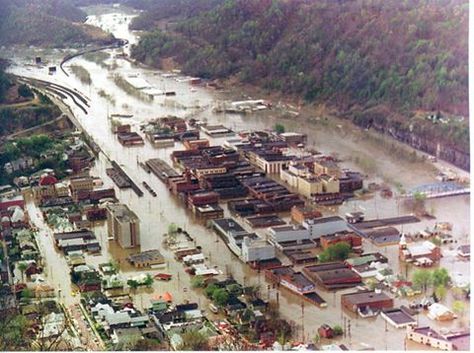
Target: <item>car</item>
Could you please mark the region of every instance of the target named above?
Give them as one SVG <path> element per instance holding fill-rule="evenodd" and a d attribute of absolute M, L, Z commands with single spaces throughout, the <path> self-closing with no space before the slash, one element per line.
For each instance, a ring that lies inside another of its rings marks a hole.
<path fill-rule="evenodd" d="M 218 307 L 211 303 L 209 305 L 209 309 L 212 313 L 217 314 L 219 311 Z"/>

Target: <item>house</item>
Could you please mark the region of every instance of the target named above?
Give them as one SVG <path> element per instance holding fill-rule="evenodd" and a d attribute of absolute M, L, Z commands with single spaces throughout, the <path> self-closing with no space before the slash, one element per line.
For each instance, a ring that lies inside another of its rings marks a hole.
<path fill-rule="evenodd" d="M 429 311 L 427 315 L 429 319 L 440 321 L 449 321 L 454 319 L 457 317 L 450 309 L 443 305 L 439 303 L 435 303 L 431 305 L 430 305 L 428 309 Z"/>
<path fill-rule="evenodd" d="M 100 291 L 102 282 L 99 273 L 95 269 L 90 266 L 86 265 L 81 265 L 74 267 L 71 271 L 71 278 L 72 282 L 78 286 L 81 292 Z"/>
<path fill-rule="evenodd" d="M 462 258 L 465 259 L 469 259 L 470 257 L 470 245 L 468 244 L 464 245 L 460 245 L 457 250 L 457 255 Z"/>
<path fill-rule="evenodd" d="M 361 292 L 358 292 L 341 295 L 341 306 L 350 311 L 357 313 L 367 309 L 375 311 L 387 308 L 388 309 L 392 308 L 394 304 L 393 298 L 380 291 L 365 291 Z"/>
<path fill-rule="evenodd" d="M 426 258 L 434 262 L 440 261 L 441 256 L 441 252 L 440 248 L 433 243 L 429 241 L 425 241 L 420 244 L 415 244 L 407 245 L 406 239 L 404 234 L 402 234 L 399 244 L 399 257 L 402 261 L 409 262 L 414 262 L 421 258 Z"/>
<path fill-rule="evenodd" d="M 419 327 L 417 328 L 409 328 L 406 335 L 407 339 L 422 344 L 424 344 L 432 348 L 449 351 L 470 351 L 470 333 L 465 331 L 455 332 L 450 332 L 446 334 L 442 334 L 428 327 Z"/>

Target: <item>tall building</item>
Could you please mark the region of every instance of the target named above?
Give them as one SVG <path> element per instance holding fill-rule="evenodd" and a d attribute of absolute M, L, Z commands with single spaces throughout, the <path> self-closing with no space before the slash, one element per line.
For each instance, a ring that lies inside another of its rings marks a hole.
<path fill-rule="evenodd" d="M 132 248 L 140 245 L 140 233 L 139 220 L 138 216 L 125 205 L 123 204 L 109 204 L 107 207 L 107 220 L 109 237 L 113 237 L 119 244 L 123 248 Z"/>

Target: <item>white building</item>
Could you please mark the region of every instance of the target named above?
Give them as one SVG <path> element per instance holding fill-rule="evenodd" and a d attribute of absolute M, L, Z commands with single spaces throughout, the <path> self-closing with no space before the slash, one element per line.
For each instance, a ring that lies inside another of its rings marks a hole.
<path fill-rule="evenodd" d="M 133 212 L 125 204 L 109 204 L 107 207 L 107 216 L 108 232 L 109 236 L 116 240 L 122 248 L 132 248 L 140 245 L 140 234 L 139 219 L 137 215 Z"/>
<path fill-rule="evenodd" d="M 338 216 L 331 216 L 333 217 L 328 217 L 313 219 L 309 219 L 304 221 L 301 226 L 292 226 L 288 225 L 284 226 L 270 227 L 268 231 L 271 242 L 275 244 L 282 242 L 294 241 L 299 242 L 306 240 L 318 240 L 321 236 L 344 232 L 349 230 L 347 223 L 344 219 Z"/>
<path fill-rule="evenodd" d="M 255 240 L 251 240 L 249 237 L 245 237 L 242 244 L 242 260 L 245 262 L 251 262 L 271 259 L 275 258 L 275 247 L 266 241 L 262 239 Z"/>

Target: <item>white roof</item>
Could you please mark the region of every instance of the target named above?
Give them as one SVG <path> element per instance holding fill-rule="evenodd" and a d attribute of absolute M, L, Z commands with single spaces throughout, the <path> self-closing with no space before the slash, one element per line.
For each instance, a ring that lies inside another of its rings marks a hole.
<path fill-rule="evenodd" d="M 420 256 L 429 254 L 433 251 L 432 250 L 437 246 L 432 243 L 428 241 L 426 241 L 421 244 L 419 244 L 408 246 L 409 253 L 413 256 Z"/>
<path fill-rule="evenodd" d="M 183 257 L 183 261 L 186 262 L 190 261 L 203 260 L 205 259 L 204 255 L 202 253 L 198 253 L 200 254 L 188 255 Z"/>
<path fill-rule="evenodd" d="M 452 312 L 450 309 L 443 305 L 439 303 L 435 303 L 430 306 L 429 305 L 429 310 L 428 317 L 432 319 L 435 319 L 441 316 L 448 314 L 452 314 Z"/>

